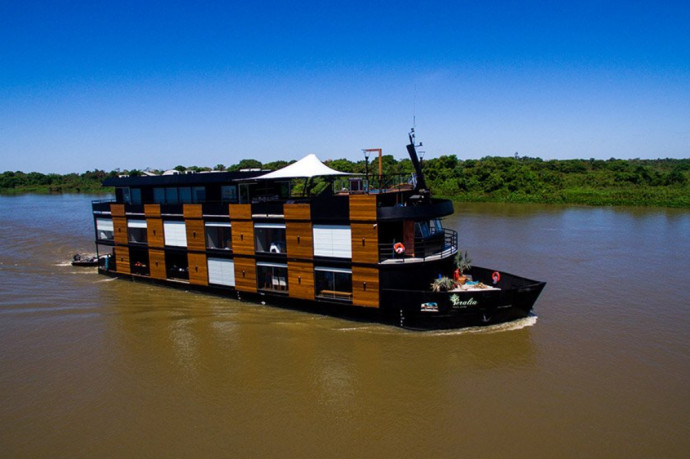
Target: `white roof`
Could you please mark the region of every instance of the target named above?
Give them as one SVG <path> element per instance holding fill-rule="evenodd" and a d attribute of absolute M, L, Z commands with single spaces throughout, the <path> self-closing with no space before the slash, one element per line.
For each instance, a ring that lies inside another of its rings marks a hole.
<path fill-rule="evenodd" d="M 309 178 L 317 176 L 329 176 L 352 175 L 348 173 L 338 171 L 329 167 L 324 164 L 313 154 L 309 154 L 298 161 L 281 169 L 256 177 L 254 179 L 276 179 L 299 178 Z"/>

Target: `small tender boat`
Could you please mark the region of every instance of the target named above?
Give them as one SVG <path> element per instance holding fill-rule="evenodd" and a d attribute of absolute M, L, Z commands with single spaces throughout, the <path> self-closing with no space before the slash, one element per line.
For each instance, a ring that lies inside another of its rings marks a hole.
<path fill-rule="evenodd" d="M 75 254 L 73 257 L 71 264 L 72 266 L 85 267 L 97 266 L 99 260 L 98 256 Z"/>

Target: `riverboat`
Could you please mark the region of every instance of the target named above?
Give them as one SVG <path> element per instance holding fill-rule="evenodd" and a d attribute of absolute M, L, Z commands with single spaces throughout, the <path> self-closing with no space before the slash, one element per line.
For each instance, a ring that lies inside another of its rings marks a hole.
<path fill-rule="evenodd" d="M 102 185 L 115 188 L 115 200 L 93 201 L 92 206 L 99 274 L 217 293 L 235 298 L 359 320 L 378 321 L 412 329 L 445 329 L 501 323 L 528 316 L 545 283 L 485 268 L 473 267 L 467 272 L 472 280 L 464 285 L 452 282 L 446 292 L 432 289 L 435 279 L 452 276 L 458 247 L 458 232 L 442 226 L 442 219 L 454 212 L 451 200 L 433 198 L 425 182 L 417 153 L 413 129 L 407 149 L 416 173 L 406 177 L 382 174 L 380 149 L 364 149 L 368 173 L 357 175 L 333 170 L 312 154 L 277 171 L 245 170 L 230 172 L 185 173 L 109 178 Z M 369 173 L 369 153 L 378 151 L 379 173 Z"/>

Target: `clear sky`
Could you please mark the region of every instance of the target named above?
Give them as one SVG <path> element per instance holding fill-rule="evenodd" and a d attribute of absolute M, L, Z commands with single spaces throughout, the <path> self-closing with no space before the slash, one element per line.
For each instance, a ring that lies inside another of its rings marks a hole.
<path fill-rule="evenodd" d="M 462 159 L 519 154 L 544 158 L 690 158 L 690 1 L 548 1 L 428 1 L 270 2 L 24 1 L 0 0 L 0 171 L 13 170 L 66 173 L 98 169 L 231 165 L 246 157 L 266 161 L 297 159 L 311 152 L 323 159 L 361 159 L 361 148 L 380 148 L 399 159 L 406 156 L 404 147 L 415 113 L 418 139 L 423 141 L 427 158 L 453 153 Z"/>

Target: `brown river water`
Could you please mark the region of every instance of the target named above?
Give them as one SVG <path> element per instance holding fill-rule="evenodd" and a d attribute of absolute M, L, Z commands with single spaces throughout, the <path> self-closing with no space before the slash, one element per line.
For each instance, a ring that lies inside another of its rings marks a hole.
<path fill-rule="evenodd" d="M 458 230 L 461 248 L 468 250 L 475 264 L 547 281 L 547 286 L 535 307 L 536 317 L 500 327 L 448 332 L 415 332 L 235 301 L 231 299 L 98 276 L 93 269 L 70 267 L 72 253 L 94 252 L 90 200 L 98 197 L 78 195 L 44 196 L 0 196 L 0 457 L 689 457 L 690 449 L 690 212 L 685 210 L 567 207 L 531 205 L 459 204 L 444 225 Z"/>

